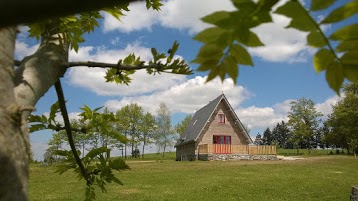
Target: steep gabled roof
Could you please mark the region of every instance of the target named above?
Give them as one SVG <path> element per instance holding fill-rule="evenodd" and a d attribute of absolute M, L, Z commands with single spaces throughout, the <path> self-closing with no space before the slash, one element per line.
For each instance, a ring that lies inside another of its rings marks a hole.
<path fill-rule="evenodd" d="M 236 115 L 234 111 L 224 94 L 222 94 L 210 102 L 205 106 L 197 111 L 192 118 L 185 131 L 183 135 L 184 137 L 179 140 L 176 145 L 177 146 L 181 144 L 185 144 L 189 142 L 196 141 L 197 139 L 200 135 L 203 129 L 208 122 L 210 118 L 213 114 L 215 110 L 218 106 L 221 101 L 224 100 L 232 113 L 233 113 L 233 116 L 238 123 L 237 124 L 240 128 L 240 130 L 243 130 L 245 136 L 252 144 L 252 141 L 250 137 L 247 133 L 242 124 Z"/>

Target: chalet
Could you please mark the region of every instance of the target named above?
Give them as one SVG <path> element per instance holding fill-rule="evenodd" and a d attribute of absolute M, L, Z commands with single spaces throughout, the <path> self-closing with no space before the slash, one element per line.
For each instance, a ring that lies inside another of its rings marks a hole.
<path fill-rule="evenodd" d="M 272 159 L 276 158 L 276 147 L 272 146 L 254 146 L 252 140 L 223 93 L 212 101 L 210 101 L 207 105 L 200 109 L 195 113 L 183 134 L 176 144 L 176 160 L 220 160 L 263 159 Z"/>

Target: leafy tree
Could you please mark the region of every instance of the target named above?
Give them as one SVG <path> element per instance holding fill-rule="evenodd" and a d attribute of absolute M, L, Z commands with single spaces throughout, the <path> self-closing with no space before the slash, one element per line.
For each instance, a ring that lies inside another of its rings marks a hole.
<path fill-rule="evenodd" d="M 83 34 L 92 32 L 99 25 L 98 20 L 102 18 L 101 9 L 117 18 L 121 16 L 123 10 L 128 10 L 129 1 L 111 1 L 98 3 L 88 1 L 86 4 L 60 9 L 63 4 L 54 5 L 47 9 L 43 9 L 46 5 L 39 5 L 42 11 L 36 13 L 47 13 L 55 18 L 46 17 L 42 19 L 37 18 L 29 24 L 29 35 L 40 40 L 40 45 L 35 53 L 19 61 L 14 62 L 14 52 L 17 29 L 13 24 L 0 25 L 0 80 L 2 80 L 2 86 L 0 91 L 1 97 L 6 97 L 0 101 L 0 113 L 1 125 L 7 125 L 0 128 L 0 143 L 7 146 L 0 146 L 0 161 L 10 161 L 2 164 L 4 171 L 0 172 L 1 183 L 11 185 L 0 186 L 0 194 L 2 199 L 11 200 L 27 200 L 28 190 L 27 182 L 28 178 L 28 146 L 29 142 L 27 126 L 27 120 L 37 101 L 54 85 L 57 93 L 61 112 L 64 118 L 66 132 L 70 141 L 73 158 L 81 168 L 82 175 L 89 184 L 93 184 L 85 169 L 73 143 L 70 123 L 68 118 L 64 95 L 60 79 L 69 68 L 80 66 L 96 67 L 108 69 L 105 78 L 107 82 L 114 82 L 120 84 L 127 84 L 131 81 L 129 76 L 137 70 L 146 70 L 148 74 L 163 72 L 182 74 L 190 74 L 191 71 L 185 61 L 173 58 L 178 48 L 178 43 L 174 42 L 169 53 L 160 53 L 153 47 L 152 52 L 153 59 L 149 61 L 143 61 L 132 53 L 125 58 L 118 58 L 118 62 L 114 64 L 97 62 L 68 62 L 68 54 L 70 49 L 77 51 L 80 43 L 84 42 Z M 147 8 L 158 10 L 161 4 L 158 0 L 146 0 Z M 52 15 L 56 12 L 42 12 L 46 10 L 53 10 L 57 8 L 64 12 Z M 2 8 L 11 8 L 9 4 L 5 6 L 1 3 Z M 20 23 L 25 21 L 14 21 Z M 1 13 L 10 13 L 6 11 Z M 16 161 L 25 161 L 20 163 Z"/>
<path fill-rule="evenodd" d="M 134 149 L 137 148 L 138 144 L 140 143 L 141 137 L 141 128 L 140 128 L 143 122 L 143 118 L 144 114 L 143 109 L 142 107 L 135 103 L 130 103 L 119 110 L 116 114 L 117 120 L 117 124 L 122 133 L 124 133 L 128 141 L 131 148 L 131 153 L 133 153 Z M 126 148 L 128 144 L 125 144 L 125 152 L 127 152 Z"/>
<path fill-rule="evenodd" d="M 291 128 L 292 132 L 292 142 L 297 150 L 297 152 L 299 148 L 306 148 L 310 151 L 312 147 L 312 141 L 315 133 L 318 132 L 319 124 L 319 117 L 323 116 L 321 113 L 316 111 L 313 101 L 306 98 L 302 98 L 291 102 L 291 110 L 288 115 L 289 119 L 288 124 Z"/>
<path fill-rule="evenodd" d="M 185 118 L 175 126 L 175 131 L 182 137 L 184 133 L 186 128 L 190 122 L 192 117 L 192 115 L 188 115 L 186 116 L 185 117 Z"/>
<path fill-rule="evenodd" d="M 263 144 L 267 145 L 271 145 L 272 143 L 273 138 L 272 133 L 269 127 L 266 127 L 268 128 L 264 131 L 262 141 L 263 139 Z"/>
<path fill-rule="evenodd" d="M 341 86 L 345 78 L 358 84 L 358 61 L 354 59 L 357 55 L 358 48 L 356 35 L 358 28 L 358 24 L 351 24 L 340 28 L 328 37 L 320 27 L 321 25 L 336 25 L 342 21 L 354 15 L 358 12 L 358 2 L 354 0 L 334 9 L 319 22 L 312 16 L 326 9 L 330 9 L 336 0 L 312 0 L 309 8 L 306 8 L 300 1 L 294 0 L 289 1 L 274 10 L 273 9 L 279 0 L 261 0 L 257 1 L 245 0 L 232 0 L 236 10 L 232 11 L 219 11 L 202 18 L 202 20 L 212 26 L 204 30 L 193 38 L 204 43 L 193 62 L 198 63 L 199 65 L 198 71 L 209 71 L 207 80 L 209 81 L 218 76 L 223 80 L 227 76 L 231 77 L 235 83 L 239 74 L 238 65 L 246 65 L 253 66 L 254 64 L 247 48 L 252 47 L 264 46 L 260 39 L 251 29 L 262 24 L 272 22 L 272 13 L 283 15 L 291 19 L 290 24 L 285 28 L 293 28 L 307 33 L 307 45 L 318 49 L 313 58 L 313 65 L 316 72 L 326 71 L 326 79 L 330 87 L 338 93 Z M 333 44 L 339 44 L 334 48 Z"/>
<path fill-rule="evenodd" d="M 151 113 L 147 112 L 143 117 L 142 123 L 138 126 L 141 126 L 139 127 L 141 134 L 142 150 L 142 158 L 144 158 L 145 148 L 145 147 L 148 143 L 152 143 L 152 140 L 154 136 L 155 130 L 157 128 L 155 118 Z"/>
<path fill-rule="evenodd" d="M 168 55 L 152 50 L 153 58 L 147 65 L 133 54 L 115 64 L 108 64 L 89 62 L 68 62 L 68 52 L 70 48 L 77 50 L 79 43 L 84 41 L 82 34 L 92 32 L 97 25 L 102 13 L 97 10 L 103 10 L 118 18 L 122 15 L 122 11 L 128 9 L 128 4 L 132 0 L 116 1 L 100 1 L 88 0 L 85 4 L 73 2 L 49 2 L 35 1 L 30 4 L 25 4 L 14 1 L 0 1 L 0 15 L 2 20 L 0 24 L 0 77 L 2 81 L 0 105 L 0 144 L 6 146 L 0 146 L 0 160 L 9 162 L 1 164 L 4 171 L 0 172 L 1 184 L 8 184 L 0 187 L 0 194 L 2 199 L 11 200 L 27 200 L 28 158 L 28 139 L 27 120 L 37 101 L 54 85 L 58 94 L 61 111 L 64 117 L 68 140 L 72 141 L 71 129 L 65 105 L 64 97 L 59 79 L 63 76 L 68 68 L 77 66 L 104 67 L 109 69 L 106 76 L 107 81 L 128 84 L 130 77 L 134 70 L 146 69 L 149 74 L 160 72 L 169 72 L 183 74 L 187 74 L 191 72 L 185 62 L 178 59 L 173 61 L 173 57 L 178 47 L 178 43 L 174 43 Z M 255 2 L 248 0 L 232 0 L 238 11 L 229 12 L 221 11 L 203 18 L 202 20 L 215 26 L 198 34 L 195 38 L 205 44 L 200 50 L 194 62 L 201 64 L 197 70 L 204 71 L 209 71 L 208 81 L 219 75 L 223 80 L 227 73 L 235 82 L 238 75 L 237 64 L 246 65 L 253 65 L 252 59 L 245 47 L 254 47 L 263 45 L 257 36 L 250 29 L 264 23 L 272 21 L 271 9 L 279 0 L 260 0 Z M 312 0 L 309 12 L 296 0 L 290 0 L 274 12 L 293 19 L 287 28 L 291 27 L 308 33 L 307 44 L 320 49 L 316 53 L 313 60 L 316 71 L 326 71 L 326 76 L 329 86 L 337 92 L 345 78 L 353 82 L 358 83 L 357 61 L 356 24 L 346 26 L 341 28 L 328 37 L 324 35 L 319 25 L 337 23 L 357 13 L 357 1 L 351 1 L 338 8 L 334 8 L 323 20 L 318 23 L 311 17 L 311 13 L 329 8 L 335 1 Z M 30 36 L 41 39 L 41 44 L 36 52 L 20 61 L 15 62 L 18 67 L 14 69 L 14 51 L 17 31 L 15 25 L 27 23 L 30 28 Z M 158 0 L 146 0 L 147 8 L 158 10 L 161 4 Z M 83 166 L 77 155 L 75 148 L 71 145 L 73 156 L 79 166 Z M 332 41 L 339 43 L 334 49 L 331 45 Z M 88 181 L 86 174 L 82 168 L 83 176 Z"/>
<path fill-rule="evenodd" d="M 330 127 L 330 131 L 327 136 L 332 143 L 340 145 L 343 148 L 347 148 L 349 153 L 350 150 L 354 151 L 355 157 L 358 150 L 358 126 L 357 128 L 358 122 L 358 85 L 354 84 L 349 84 L 344 86 L 343 90 L 346 96 L 335 105 L 333 107 L 333 112 L 329 117 L 327 121 L 328 126 Z"/>
<path fill-rule="evenodd" d="M 176 138 L 174 130 L 171 126 L 171 113 L 169 109 L 165 103 L 161 102 L 157 111 L 156 121 L 158 127 L 156 131 L 155 142 L 156 140 L 155 144 L 159 147 L 158 148 L 162 150 L 162 156 L 163 158 L 167 147 L 174 144 Z"/>

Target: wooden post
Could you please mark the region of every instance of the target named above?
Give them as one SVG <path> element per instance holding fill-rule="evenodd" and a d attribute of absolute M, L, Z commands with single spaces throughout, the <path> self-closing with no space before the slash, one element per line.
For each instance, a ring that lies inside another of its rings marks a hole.
<path fill-rule="evenodd" d="M 352 189 L 350 197 L 350 201 L 358 201 L 358 186 L 353 186 Z"/>

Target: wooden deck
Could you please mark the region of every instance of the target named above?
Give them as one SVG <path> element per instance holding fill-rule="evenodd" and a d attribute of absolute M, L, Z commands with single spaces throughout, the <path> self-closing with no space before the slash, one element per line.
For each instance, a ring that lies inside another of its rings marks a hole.
<path fill-rule="evenodd" d="M 198 152 L 200 154 L 239 154 L 258 155 L 276 155 L 276 146 L 256 145 L 240 145 L 220 144 L 202 144 L 204 145 L 199 145 Z"/>

